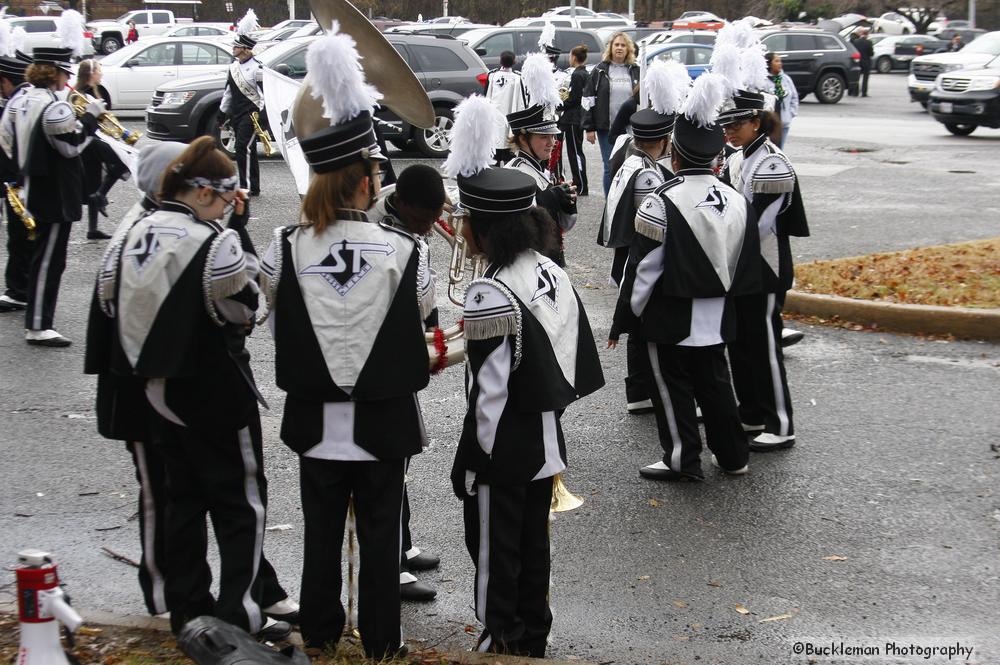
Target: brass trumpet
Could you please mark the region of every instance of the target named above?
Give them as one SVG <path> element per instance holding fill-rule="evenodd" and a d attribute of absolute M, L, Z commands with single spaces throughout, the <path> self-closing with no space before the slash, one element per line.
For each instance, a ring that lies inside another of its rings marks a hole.
<path fill-rule="evenodd" d="M 263 130 L 259 122 L 259 112 L 252 112 L 250 116 L 254 131 L 263 147 L 265 157 L 270 157 L 273 153 L 273 146 L 266 131 Z"/>
<path fill-rule="evenodd" d="M 138 142 L 142 136 L 142 132 L 127 130 L 112 113 L 106 111 L 97 119 L 100 130 L 112 138 L 122 141 L 131 146 Z M 72 106 L 77 117 L 83 116 L 86 112 L 86 108 L 90 101 L 85 95 L 71 87 L 67 100 Z"/>
<path fill-rule="evenodd" d="M 7 200 L 12 210 L 21 220 L 27 231 L 27 236 L 29 240 L 35 240 L 37 224 L 35 220 L 22 201 L 20 197 L 21 188 L 11 183 L 5 183 Z"/>

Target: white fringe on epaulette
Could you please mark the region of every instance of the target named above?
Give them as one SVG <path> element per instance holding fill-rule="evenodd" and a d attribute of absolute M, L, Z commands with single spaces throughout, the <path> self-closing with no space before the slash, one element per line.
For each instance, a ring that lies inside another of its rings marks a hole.
<path fill-rule="evenodd" d="M 466 320 L 464 324 L 465 337 L 469 340 L 483 340 L 503 336 L 518 334 L 518 324 L 516 314 L 512 313 L 484 319 Z"/>
<path fill-rule="evenodd" d="M 753 193 L 772 194 L 789 193 L 794 191 L 795 179 L 792 177 L 779 179 L 763 181 L 759 180 L 754 180 L 752 188 Z"/>
<path fill-rule="evenodd" d="M 665 234 L 665 228 L 661 226 L 648 221 L 638 216 L 635 221 L 635 231 L 641 235 L 657 242 L 663 242 Z"/>
<path fill-rule="evenodd" d="M 227 322 L 221 317 L 215 304 L 215 300 L 232 296 L 240 292 L 249 281 L 245 270 L 239 270 L 223 278 L 213 279 L 212 275 L 215 259 L 221 246 L 230 235 L 235 236 L 237 244 L 239 240 L 238 235 L 235 230 L 227 229 L 213 239 L 206 258 L 202 277 L 203 285 L 204 301 L 207 313 L 214 324 L 222 328 Z"/>

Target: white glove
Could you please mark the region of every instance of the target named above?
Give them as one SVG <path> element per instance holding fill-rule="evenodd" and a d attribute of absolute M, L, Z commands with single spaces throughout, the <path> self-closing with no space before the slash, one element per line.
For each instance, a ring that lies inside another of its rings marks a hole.
<path fill-rule="evenodd" d="M 92 100 L 85 106 L 85 112 L 95 118 L 100 118 L 107 110 L 106 103 L 102 100 Z"/>

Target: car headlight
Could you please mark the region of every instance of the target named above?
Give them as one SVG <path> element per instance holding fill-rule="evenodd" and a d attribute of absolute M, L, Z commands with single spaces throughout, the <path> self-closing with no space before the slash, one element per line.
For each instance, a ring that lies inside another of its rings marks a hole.
<path fill-rule="evenodd" d="M 195 94 L 195 91 L 178 91 L 165 93 L 159 107 L 169 107 L 182 106 L 193 98 Z"/>
<path fill-rule="evenodd" d="M 1000 76 L 971 76 L 969 85 L 966 89 L 966 91 L 986 91 L 1000 88 Z"/>
<path fill-rule="evenodd" d="M 943 72 L 958 70 L 963 68 L 968 65 L 958 64 L 945 64 L 941 66 Z"/>

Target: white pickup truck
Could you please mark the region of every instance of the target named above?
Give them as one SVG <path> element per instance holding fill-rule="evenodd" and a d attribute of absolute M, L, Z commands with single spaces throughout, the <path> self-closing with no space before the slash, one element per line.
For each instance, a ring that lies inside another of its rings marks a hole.
<path fill-rule="evenodd" d="M 92 21 L 87 24 L 88 28 L 93 34 L 93 46 L 98 53 L 110 54 L 125 45 L 129 29 L 128 21 L 134 21 L 139 37 L 160 35 L 170 29 L 176 27 L 179 23 L 190 22 L 192 19 L 177 19 L 171 10 L 150 9 L 129 11 L 116 19 L 101 19 Z"/>

